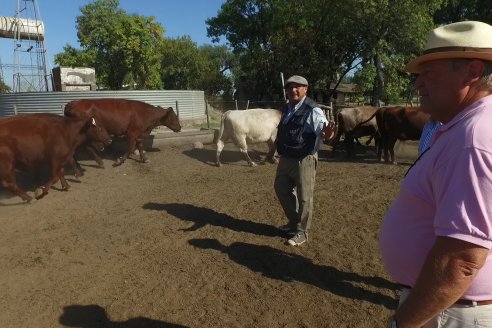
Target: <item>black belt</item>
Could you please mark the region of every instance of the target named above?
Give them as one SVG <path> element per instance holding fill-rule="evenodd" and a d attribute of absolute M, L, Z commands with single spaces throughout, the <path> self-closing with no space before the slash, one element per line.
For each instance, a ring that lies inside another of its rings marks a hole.
<path fill-rule="evenodd" d="M 459 299 L 453 304 L 458 305 L 477 306 L 490 305 L 492 304 L 492 300 L 473 301 L 471 300 L 463 299 Z M 412 287 L 403 284 L 399 284 L 400 288 L 405 289 L 411 289 Z"/>
<path fill-rule="evenodd" d="M 477 306 L 490 305 L 492 304 L 492 300 L 475 301 L 464 299 L 458 299 L 454 304 L 458 305 Z"/>

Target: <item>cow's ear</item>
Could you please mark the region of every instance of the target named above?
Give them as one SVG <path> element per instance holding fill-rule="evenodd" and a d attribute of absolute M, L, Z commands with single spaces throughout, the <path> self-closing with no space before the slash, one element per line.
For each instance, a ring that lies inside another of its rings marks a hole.
<path fill-rule="evenodd" d="M 92 117 L 91 122 L 92 125 L 95 126 L 96 126 L 96 122 L 94 117 Z"/>

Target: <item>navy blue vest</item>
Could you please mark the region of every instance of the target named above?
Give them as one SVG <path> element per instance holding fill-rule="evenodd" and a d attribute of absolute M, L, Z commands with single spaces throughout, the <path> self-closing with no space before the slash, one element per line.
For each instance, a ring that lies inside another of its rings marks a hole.
<path fill-rule="evenodd" d="M 277 151 L 280 155 L 288 157 L 301 159 L 310 154 L 314 154 L 315 143 L 317 137 L 315 133 L 308 127 L 306 123 L 313 110 L 313 108 L 319 106 L 311 98 L 306 97 L 303 103 L 288 120 L 288 122 L 284 123 L 285 117 L 289 110 L 287 104 L 284 106 L 281 119 L 278 127 L 277 140 Z"/>

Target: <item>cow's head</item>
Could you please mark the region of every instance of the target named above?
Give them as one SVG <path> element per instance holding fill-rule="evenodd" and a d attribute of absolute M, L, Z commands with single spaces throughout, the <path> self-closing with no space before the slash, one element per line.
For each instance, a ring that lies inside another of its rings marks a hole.
<path fill-rule="evenodd" d="M 87 126 L 86 135 L 91 142 L 92 146 L 101 151 L 103 150 L 105 146 L 109 145 L 112 141 L 111 137 L 107 131 L 102 124 L 97 124 L 95 117 L 91 117 L 88 119 Z"/>
<path fill-rule="evenodd" d="M 165 113 L 162 117 L 160 123 L 175 132 L 180 132 L 182 127 L 181 127 L 178 116 L 177 116 L 172 107 L 168 107 L 167 109 L 162 109 L 166 112 Z"/>

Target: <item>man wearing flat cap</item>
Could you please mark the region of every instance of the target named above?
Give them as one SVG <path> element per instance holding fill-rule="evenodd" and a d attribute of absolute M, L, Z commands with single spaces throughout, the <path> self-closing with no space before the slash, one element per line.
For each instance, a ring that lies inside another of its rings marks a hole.
<path fill-rule="evenodd" d="M 275 179 L 274 188 L 278 198 L 288 220 L 287 224 L 279 228 L 289 236 L 288 243 L 293 246 L 297 246 L 307 242 L 313 211 L 313 196 L 317 163 L 317 153 L 321 144 L 321 139 L 327 120 L 323 112 L 313 100 L 306 96 L 308 85 L 307 81 L 303 76 L 293 75 L 285 82 L 284 87 L 289 101 L 284 105 L 277 133 L 276 148 L 280 158 Z"/>
<path fill-rule="evenodd" d="M 414 327 L 492 327 L 492 86 L 492 26 L 477 21 L 465 21 L 438 27 L 430 32 L 424 53 L 406 64 L 405 71 L 419 74 L 415 83 L 420 95 L 421 109 L 431 115 L 432 119 L 443 123 L 436 131 L 429 149 L 410 167 L 401 185 L 400 193 L 387 211 L 380 232 L 380 250 L 385 267 L 392 278 L 402 286 L 399 305 L 391 319 L 389 326 L 403 328 Z"/>

